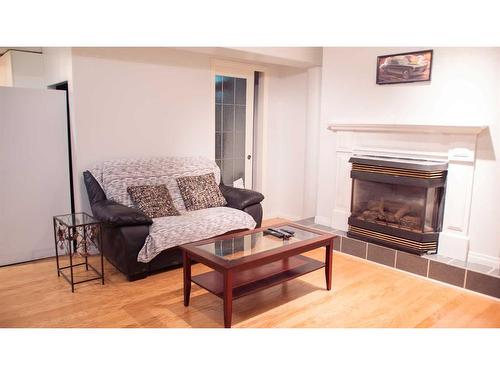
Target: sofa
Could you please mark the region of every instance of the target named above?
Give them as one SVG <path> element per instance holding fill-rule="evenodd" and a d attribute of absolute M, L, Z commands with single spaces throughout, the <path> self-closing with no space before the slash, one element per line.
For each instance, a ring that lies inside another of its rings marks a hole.
<path fill-rule="evenodd" d="M 260 227 L 263 213 L 261 203 L 265 196 L 255 191 L 227 186 L 221 182 L 220 170 L 216 163 L 206 158 L 197 158 L 166 157 L 160 158 L 125 159 L 106 161 L 83 173 L 84 181 L 93 215 L 102 222 L 102 241 L 101 248 L 106 259 L 131 281 L 143 278 L 150 274 L 182 265 L 182 255 L 178 246 L 185 243 L 209 238 L 226 233 Z M 214 207 L 187 212 L 176 182 L 176 177 L 197 176 L 212 172 L 227 204 L 222 207 Z M 128 186 L 153 185 L 165 184 L 180 215 L 152 219 L 134 205 L 127 191 Z"/>

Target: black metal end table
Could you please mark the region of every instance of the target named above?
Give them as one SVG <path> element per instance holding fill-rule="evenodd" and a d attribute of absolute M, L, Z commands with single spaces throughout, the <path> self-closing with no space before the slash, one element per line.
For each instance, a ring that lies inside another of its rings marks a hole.
<path fill-rule="evenodd" d="M 71 285 L 72 292 L 74 292 L 74 285 L 100 279 L 103 286 L 104 284 L 104 267 L 102 245 L 101 226 L 101 222 L 88 214 L 82 212 L 78 213 L 57 216 L 53 216 L 55 246 L 58 277 L 62 275 L 65 280 Z M 73 268 L 85 265 L 86 271 L 92 270 L 98 276 L 75 282 Z M 89 253 L 94 249 L 100 253 L 100 272 L 88 262 L 88 257 L 93 254 Z M 69 266 L 61 267 L 59 261 L 59 249 L 69 255 Z M 74 252 L 85 258 L 84 262 L 73 264 Z M 69 268 L 70 273 L 69 277 L 62 271 Z"/>

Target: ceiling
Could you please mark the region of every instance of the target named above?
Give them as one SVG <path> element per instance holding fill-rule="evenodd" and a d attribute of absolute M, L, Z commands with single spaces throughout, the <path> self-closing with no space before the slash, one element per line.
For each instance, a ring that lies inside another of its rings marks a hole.
<path fill-rule="evenodd" d="M 177 47 L 178 49 L 187 50 L 192 52 L 208 54 L 217 57 L 238 59 L 246 61 L 274 64 L 303 68 L 307 68 L 317 66 L 321 66 L 322 62 L 322 48 L 316 47 Z"/>

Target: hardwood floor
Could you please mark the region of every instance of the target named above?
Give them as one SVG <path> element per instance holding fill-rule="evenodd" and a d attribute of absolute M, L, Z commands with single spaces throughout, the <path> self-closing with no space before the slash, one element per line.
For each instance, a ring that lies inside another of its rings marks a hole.
<path fill-rule="evenodd" d="M 321 270 L 235 301 L 233 307 L 233 327 L 500 327 L 500 301 L 448 286 L 440 284 L 343 254 L 334 251 L 333 282 L 332 291 L 326 291 L 324 274 Z M 223 327 L 222 300 L 193 284 L 189 308 L 183 305 L 182 267 L 130 283 L 107 262 L 105 266 L 106 285 L 102 286 L 98 281 L 76 286 L 76 292 L 72 295 L 69 285 L 56 275 L 55 259 L 48 259 L 39 261 L 0 268 L 0 327 Z M 324 259 L 324 249 L 317 249 L 305 254 L 320 260 Z M 196 263 L 193 267 L 193 275 L 207 271 L 206 267 Z"/>

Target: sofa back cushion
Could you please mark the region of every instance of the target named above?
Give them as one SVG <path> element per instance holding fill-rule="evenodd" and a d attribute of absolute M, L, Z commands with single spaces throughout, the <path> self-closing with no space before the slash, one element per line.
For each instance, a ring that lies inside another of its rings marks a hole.
<path fill-rule="evenodd" d="M 175 207 L 180 213 L 186 212 L 186 208 L 178 186 L 176 180 L 179 177 L 203 175 L 209 173 L 214 173 L 216 183 L 220 184 L 220 172 L 219 168 L 215 162 L 207 158 L 201 157 L 159 157 L 157 158 L 125 159 L 106 161 L 95 167 L 91 171 L 95 178 L 101 185 L 106 195 L 107 199 L 113 200 L 124 205 L 131 207 L 135 207 L 126 189 L 130 186 L 155 185 L 165 184 L 169 192 Z"/>
<path fill-rule="evenodd" d="M 187 211 L 192 211 L 214 207 L 225 206 L 227 203 L 219 188 L 218 184 L 216 183 L 214 173 L 205 174 L 196 176 L 186 176 L 177 178 L 177 183 Z"/>

